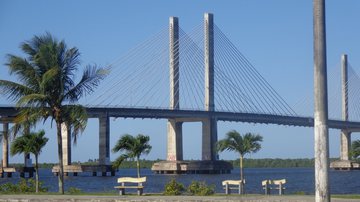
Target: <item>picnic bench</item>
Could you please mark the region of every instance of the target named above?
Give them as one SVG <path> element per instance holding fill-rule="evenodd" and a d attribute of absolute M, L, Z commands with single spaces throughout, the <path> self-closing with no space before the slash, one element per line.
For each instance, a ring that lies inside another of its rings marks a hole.
<path fill-rule="evenodd" d="M 244 183 L 245 185 L 245 180 L 244 180 L 243 184 L 241 180 L 224 180 L 226 181 L 222 181 L 223 188 L 225 189 L 225 193 L 228 194 L 232 193 L 231 192 L 231 190 L 235 190 L 237 189 L 239 194 L 243 194 L 242 191 L 243 190 L 242 187 Z"/>
<path fill-rule="evenodd" d="M 119 195 L 125 195 L 125 189 L 137 189 L 137 193 L 138 195 L 142 195 L 144 186 L 143 185 L 142 183 L 146 182 L 146 177 L 139 178 L 127 177 L 120 177 L 122 178 L 118 178 L 117 182 L 122 184 L 120 186 L 116 186 L 113 188 L 119 189 Z M 129 183 L 135 184 L 137 185 L 129 185 Z"/>
<path fill-rule="evenodd" d="M 265 194 L 268 195 L 269 195 L 271 190 L 274 189 L 280 190 L 279 191 L 279 195 L 283 195 L 285 189 L 284 184 L 286 184 L 286 179 L 283 179 L 279 180 L 266 180 L 262 181 L 262 186 L 265 191 Z"/>

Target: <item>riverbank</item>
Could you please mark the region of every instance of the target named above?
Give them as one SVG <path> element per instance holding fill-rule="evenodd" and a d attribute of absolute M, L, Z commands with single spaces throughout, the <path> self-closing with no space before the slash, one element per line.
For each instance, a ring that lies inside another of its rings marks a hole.
<path fill-rule="evenodd" d="M 237 196 L 239 195 L 224 196 L 167 196 L 137 196 L 133 195 L 117 196 L 79 195 L 0 195 L 0 202 L 10 201 L 13 202 L 30 202 L 45 201 L 58 202 L 62 201 L 81 202 L 89 201 L 98 202 L 129 202 L 127 201 L 136 202 L 166 202 L 184 201 L 191 202 L 213 202 L 217 201 L 224 202 L 263 202 L 315 202 L 314 196 L 297 196 L 293 195 L 283 196 L 273 196 L 253 195 Z M 331 201 L 334 202 L 352 202 L 359 201 L 359 199 L 332 198 Z"/>

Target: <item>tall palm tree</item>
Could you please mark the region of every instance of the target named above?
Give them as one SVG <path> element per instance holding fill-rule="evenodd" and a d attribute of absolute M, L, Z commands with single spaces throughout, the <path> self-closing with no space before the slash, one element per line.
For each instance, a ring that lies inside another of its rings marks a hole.
<path fill-rule="evenodd" d="M 243 136 L 235 130 L 232 130 L 227 133 L 225 138 L 217 142 L 217 150 L 221 152 L 225 150 L 230 151 L 234 151 L 240 154 L 240 178 L 242 182 L 242 184 L 244 184 L 243 170 L 243 159 L 245 154 L 250 153 L 254 153 L 260 150 L 261 148 L 260 142 L 262 142 L 263 138 L 262 136 L 253 134 L 251 133 L 247 133 Z M 243 190 L 241 190 L 242 194 Z"/>
<path fill-rule="evenodd" d="M 14 155 L 22 153 L 30 153 L 34 154 L 35 158 L 35 173 L 36 179 L 35 177 L 36 185 L 36 193 L 38 193 L 39 189 L 39 183 L 38 162 L 38 158 L 40 154 L 43 147 L 45 146 L 49 139 L 47 137 L 43 137 L 45 136 L 45 132 L 46 131 L 42 130 L 40 132 L 36 133 L 25 134 L 22 136 L 18 137 L 12 142 L 10 151 L 12 156 L 13 155 Z"/>
<path fill-rule="evenodd" d="M 149 154 L 152 148 L 152 147 L 149 143 L 150 137 L 145 135 L 139 134 L 135 137 L 128 134 L 125 134 L 119 139 L 113 149 L 112 148 L 113 153 L 120 152 L 118 151 L 123 152 L 115 161 L 113 165 L 115 166 L 113 167 L 119 167 L 122 162 L 123 161 L 130 158 L 131 159 L 135 159 L 136 157 L 137 165 L 137 175 L 139 179 L 140 177 L 140 164 L 139 160 L 141 154 Z"/>
<path fill-rule="evenodd" d="M 22 51 L 28 55 L 25 59 L 18 56 L 12 55 L 7 56 L 8 61 L 7 65 L 11 73 L 18 77 L 18 83 L 6 80 L 0 80 L 0 88 L 7 96 L 7 98 L 16 102 L 16 106 L 19 107 L 19 113 L 15 120 L 16 124 L 22 125 L 22 123 L 32 120 L 46 120 L 50 117 L 52 121 L 55 121 L 57 130 L 58 156 L 59 160 L 59 192 L 64 195 L 64 186 L 62 152 L 61 125 L 66 122 L 73 132 L 74 137 L 85 129 L 87 121 L 87 114 L 85 108 L 77 103 L 80 98 L 94 91 L 94 89 L 105 76 L 107 71 L 103 69 L 99 69 L 95 66 L 87 66 L 77 84 L 75 78 L 80 61 L 80 54 L 77 48 L 67 48 L 64 41 L 58 41 L 48 33 L 41 36 L 34 36 L 32 39 L 21 44 Z"/>
<path fill-rule="evenodd" d="M 359 157 L 360 155 L 360 140 L 357 140 L 353 141 L 351 145 L 351 149 L 350 154 L 353 159 L 355 159 Z"/>

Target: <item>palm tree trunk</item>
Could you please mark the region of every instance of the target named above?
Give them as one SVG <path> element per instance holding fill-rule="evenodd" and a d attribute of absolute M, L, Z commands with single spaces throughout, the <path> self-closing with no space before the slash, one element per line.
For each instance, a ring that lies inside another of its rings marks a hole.
<path fill-rule="evenodd" d="M 240 177 L 242 186 L 241 187 L 241 192 L 243 195 L 244 191 L 244 185 L 243 170 L 243 155 L 240 155 Z"/>
<path fill-rule="evenodd" d="M 137 175 L 139 179 L 140 177 L 140 166 L 139 157 L 137 157 Z"/>
<path fill-rule="evenodd" d="M 57 120 L 56 122 L 57 126 L 57 132 L 58 150 L 59 167 L 58 184 L 59 188 L 59 192 L 60 194 L 64 194 L 64 182 L 63 165 L 63 160 L 62 143 L 61 129 L 61 125 L 60 121 Z"/>
<path fill-rule="evenodd" d="M 35 177 L 36 189 L 36 193 L 40 192 L 39 191 L 39 180 L 38 165 L 38 155 L 35 155 Z"/>

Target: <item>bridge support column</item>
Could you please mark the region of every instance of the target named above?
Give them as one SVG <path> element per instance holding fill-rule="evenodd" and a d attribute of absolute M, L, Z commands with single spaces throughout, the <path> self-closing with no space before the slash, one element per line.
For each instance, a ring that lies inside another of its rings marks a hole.
<path fill-rule="evenodd" d="M 212 118 L 210 119 L 209 119 L 202 121 L 202 160 L 212 160 L 210 161 L 218 160 L 217 154 L 215 146 L 216 146 L 217 138 L 217 120 Z"/>
<path fill-rule="evenodd" d="M 183 159 L 183 155 L 182 126 L 182 122 L 178 122 L 174 119 L 169 119 L 167 125 L 167 133 L 168 137 L 167 144 L 167 161 L 182 161 Z"/>
<path fill-rule="evenodd" d="M 214 41 L 213 14 L 205 13 L 204 18 L 204 53 L 205 75 L 205 111 L 215 111 L 214 94 Z M 217 140 L 217 120 L 211 118 L 203 121 L 202 134 L 202 160 L 217 160 L 217 153 L 215 149 L 215 144 Z"/>
<path fill-rule="evenodd" d="M 344 121 L 348 121 L 348 63 L 347 56 L 348 55 L 344 54 L 341 57 L 341 67 L 342 95 L 342 118 Z M 349 152 L 351 145 L 351 133 L 343 130 L 341 132 L 340 156 L 340 160 L 349 160 Z"/>
<path fill-rule="evenodd" d="M 34 176 L 33 175 L 35 171 L 32 161 L 32 159 L 30 157 L 30 153 L 24 153 L 24 167 L 20 169 L 20 177 L 25 177 L 25 173 L 28 173 L 28 175 L 30 178 Z M 24 134 L 30 134 L 30 127 L 25 127 L 24 130 Z"/>
<path fill-rule="evenodd" d="M 3 143 L 2 147 L 3 145 L 2 151 L 3 149 L 2 156 L 2 167 L 8 167 L 9 157 L 9 147 L 8 136 L 9 136 L 8 132 L 9 124 L 7 123 L 3 123 L 3 137 L 2 139 Z"/>
<path fill-rule="evenodd" d="M 71 130 L 69 126 L 65 123 L 62 123 L 61 126 L 62 143 L 63 157 L 63 166 L 71 165 Z"/>
<path fill-rule="evenodd" d="M 343 161 L 348 161 L 349 159 L 349 153 L 351 146 L 351 133 L 345 130 L 341 130 L 341 135 L 340 152 L 340 160 Z"/>
<path fill-rule="evenodd" d="M 106 116 L 99 117 L 99 165 L 110 165 L 110 139 L 109 134 L 110 136 L 110 130 L 109 132 L 110 126 L 109 118 L 106 114 Z"/>

